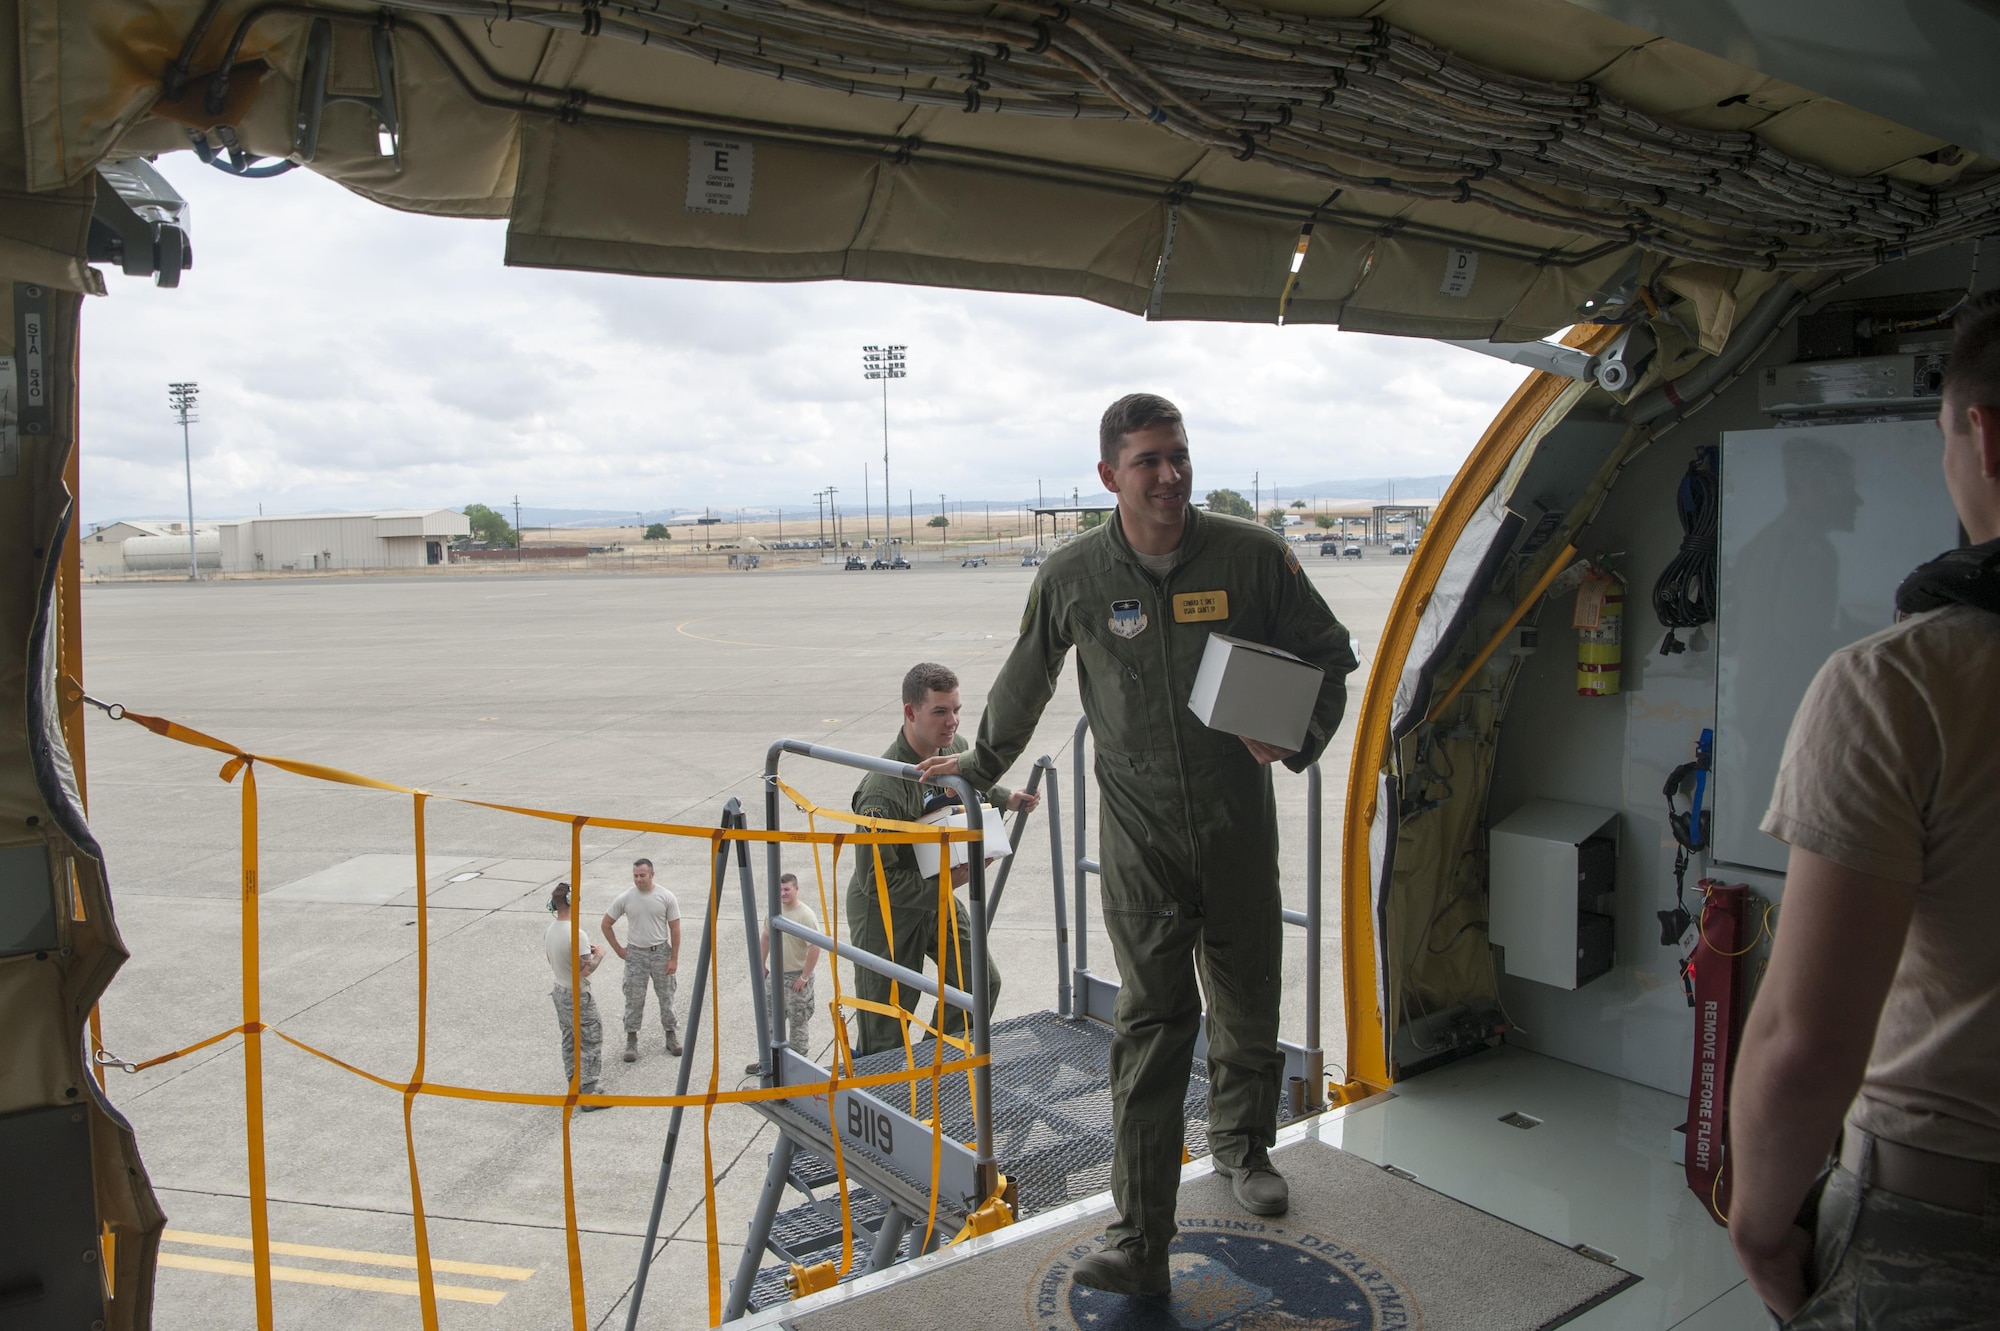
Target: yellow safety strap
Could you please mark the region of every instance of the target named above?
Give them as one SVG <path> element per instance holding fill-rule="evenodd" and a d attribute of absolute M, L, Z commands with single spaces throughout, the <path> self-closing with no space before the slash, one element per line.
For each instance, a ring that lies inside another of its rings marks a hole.
<path fill-rule="evenodd" d="M 719 965 L 709 967 L 711 1018 L 711 1064 L 708 1092 L 703 1105 L 702 1124 L 705 1193 L 704 1212 L 708 1285 L 709 1326 L 718 1327 L 722 1324 L 723 1302 L 721 1284 L 719 1223 L 716 1204 L 711 1125 L 716 1100 L 720 1092 L 720 1032 Z M 718 834 L 710 845 L 711 878 L 705 927 L 709 938 L 715 938 L 719 908 L 721 875 L 723 869 L 722 842 Z"/>
<path fill-rule="evenodd" d="M 938 1037 L 933 1046 L 933 1059 L 930 1078 L 932 1138 L 932 1176 L 935 1181 L 941 1173 L 942 1131 L 940 1106 L 941 1068 L 944 1051 L 943 1027 L 945 1006 L 940 997 L 935 1009 L 938 1019 Z M 952 913 L 953 895 L 949 840 L 940 838 L 940 871 L 937 877 L 938 887 L 940 981 L 942 981 L 945 917 Z M 918 1253 L 927 1250 L 935 1230 L 939 1189 L 934 1185 L 931 1190 L 923 1239 L 917 1249 Z"/>
<path fill-rule="evenodd" d="M 412 795 L 415 872 L 418 988 L 417 993 L 417 1049 L 410 1080 L 413 1085 L 422 1083 L 426 1069 L 428 992 L 428 943 L 426 795 Z M 424 1331 L 439 1331 L 436 1292 L 413 1128 L 414 1091 L 405 1088 L 403 1111 L 422 1322 Z"/>
<path fill-rule="evenodd" d="M 255 1308 L 260 1331 L 272 1331 L 273 1317 L 263 1099 L 258 905 L 258 814 L 255 763 L 240 757 L 223 766 L 222 779 L 229 782 L 240 769 L 243 779 L 241 791 L 241 981 L 245 1071 L 246 1133 Z"/>

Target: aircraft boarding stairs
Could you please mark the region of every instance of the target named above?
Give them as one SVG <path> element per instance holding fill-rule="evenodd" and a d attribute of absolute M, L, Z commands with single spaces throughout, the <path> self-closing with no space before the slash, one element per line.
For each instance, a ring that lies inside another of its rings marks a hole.
<path fill-rule="evenodd" d="M 1108 1191 L 1113 1145 L 1108 1055 L 1117 982 L 1089 970 L 1085 878 L 1100 869 L 1088 855 L 1083 789 L 1087 719 L 1079 719 L 1073 743 L 1074 855 L 1065 858 L 1057 768 L 1047 755 L 1035 762 L 1026 788 L 1047 800 L 1057 958 L 1057 1008 L 991 1022 L 986 1008 L 987 938 L 1015 859 L 1004 858 L 989 892 L 981 857 L 973 856 L 966 890 L 972 927 L 966 940 L 971 993 L 944 985 L 943 1002 L 970 1013 L 973 1049 L 991 1055 L 990 1066 L 940 1077 L 936 1220 L 924 1245 L 933 1163 L 929 1079 L 914 1082 L 916 1102 L 902 1085 L 837 1091 L 835 1104 L 855 1250 L 848 1281 L 948 1243 L 1003 1177 L 1018 1220 Z M 842 1217 L 824 1096 L 755 1102 L 780 1131 L 724 1310 L 725 1323 L 791 1299 L 790 1270 L 840 1260 Z M 1289 1093 L 1280 1099 L 1280 1121 L 1323 1109 L 1325 1082 L 1320 1044 L 1320 772 L 1308 768 L 1307 911 L 1285 911 L 1286 921 L 1307 931 L 1306 1044 L 1283 1042 Z M 754 989 L 765 1085 L 822 1084 L 830 1072 L 786 1043 L 780 974 Z M 766 907 L 760 918 L 747 846 L 734 842 L 752 976 L 762 974 L 758 936 L 764 920 L 833 954 L 832 940 L 778 917 L 780 845 L 767 842 Z M 766 767 L 766 829 L 780 829 L 779 759 L 788 754 L 916 781 L 916 768 L 794 740 L 780 740 L 769 749 Z M 636 1328 L 679 1131 L 681 1110 L 674 1111 L 626 1327 Z M 1206 1035 L 1198 1040 L 1184 1108 L 1190 1157 L 1207 1153 Z M 838 960 L 874 970 L 937 1002 L 938 980 L 842 945 Z M 854 1059 L 854 1076 L 899 1072 L 909 1065 L 901 1048 Z M 706 933 L 697 960 L 687 1031 L 697 1032 L 711 957 Z M 980 828 L 978 800 L 965 782 L 953 777 L 942 783 L 966 803 L 972 828 Z M 933 1039 L 912 1045 L 912 1065 L 927 1068 L 936 1054 Z M 1023 811 L 1007 833 L 1017 853 L 1030 815 Z M 745 826 L 737 800 L 724 812 L 724 826 Z M 1066 887 L 1077 883 L 1073 929 Z M 692 1057 L 680 1068 L 683 1094 Z M 945 1062 L 964 1055 L 947 1045 Z"/>

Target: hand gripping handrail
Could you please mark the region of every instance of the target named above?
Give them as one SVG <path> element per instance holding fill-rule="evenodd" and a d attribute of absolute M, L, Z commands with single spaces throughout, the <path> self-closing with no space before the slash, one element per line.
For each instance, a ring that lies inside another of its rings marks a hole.
<path fill-rule="evenodd" d="M 973 1053 L 982 1060 L 972 1071 L 975 1167 L 981 1197 L 990 1196 L 999 1188 L 992 1132 L 990 1070 L 984 1059 L 990 1052 L 990 1028 L 987 895 L 984 855 L 968 855 L 969 993 L 953 990 L 868 953 L 849 948 L 830 953 L 933 995 L 946 991 L 945 997 L 963 1007 L 971 1016 Z M 786 753 L 918 783 L 937 785 L 957 793 L 966 812 L 968 830 L 983 835 L 983 817 L 977 793 L 963 777 L 953 776 L 926 782 L 917 767 L 795 739 L 780 739 L 768 747 L 765 768 L 766 828 L 779 830 L 781 801 L 777 778 L 780 760 Z M 768 966 L 770 1076 L 782 1080 L 785 1062 L 777 1052 L 788 1047 L 782 967 Z M 767 918 L 775 928 L 784 928 L 779 883 L 782 867 L 778 842 L 767 846 L 768 884 Z M 796 928 L 782 930 L 801 935 Z"/>

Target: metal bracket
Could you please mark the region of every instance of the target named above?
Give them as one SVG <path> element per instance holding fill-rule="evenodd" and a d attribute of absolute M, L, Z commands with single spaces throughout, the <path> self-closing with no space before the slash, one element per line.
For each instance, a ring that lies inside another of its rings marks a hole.
<path fill-rule="evenodd" d="M 371 34 L 378 90 L 373 96 L 357 93 L 332 93 L 328 91 L 332 49 L 332 25 L 326 18 L 316 18 L 309 31 L 305 62 L 302 70 L 300 102 L 295 123 L 294 157 L 301 162 L 311 162 L 316 156 L 325 106 L 340 102 L 356 103 L 372 111 L 382 131 L 389 136 L 391 151 L 381 155 L 395 157 L 400 168 L 400 131 L 397 105 L 393 43 L 389 26 L 378 23 Z"/>
<path fill-rule="evenodd" d="M 1617 396 L 1626 393 L 1636 384 L 1656 345 L 1651 330 L 1641 323 L 1627 327 L 1610 347 L 1595 355 L 1548 341 L 1505 343 L 1488 340 L 1460 340 L 1438 339 L 1449 345 L 1519 365 L 1584 382 L 1591 382 Z"/>
<path fill-rule="evenodd" d="M 127 276 L 153 276 L 158 287 L 177 288 L 182 272 L 193 264 L 186 223 L 186 202 L 151 164 L 140 157 L 102 163 L 97 168 L 96 197 L 89 228 L 86 257 L 92 263 L 116 263 Z"/>

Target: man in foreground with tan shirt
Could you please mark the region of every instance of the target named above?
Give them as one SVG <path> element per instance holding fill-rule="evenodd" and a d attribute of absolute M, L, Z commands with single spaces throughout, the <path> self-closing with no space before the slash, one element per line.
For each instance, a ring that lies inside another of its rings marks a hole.
<path fill-rule="evenodd" d="M 1763 830 L 1791 846 L 1781 919 L 1768 971 L 1748 1018 L 1731 1101 L 1732 1239 L 1753 1288 L 1788 1329 L 2000 1327 L 2000 296 L 1989 292 L 1958 315 L 1939 416 L 1944 476 L 1970 544 L 1916 570 L 1898 590 L 1899 623 L 1834 653 L 1818 674 L 1795 718 Z M 1837 1135 L 1839 1163 L 1821 1173 Z"/>

